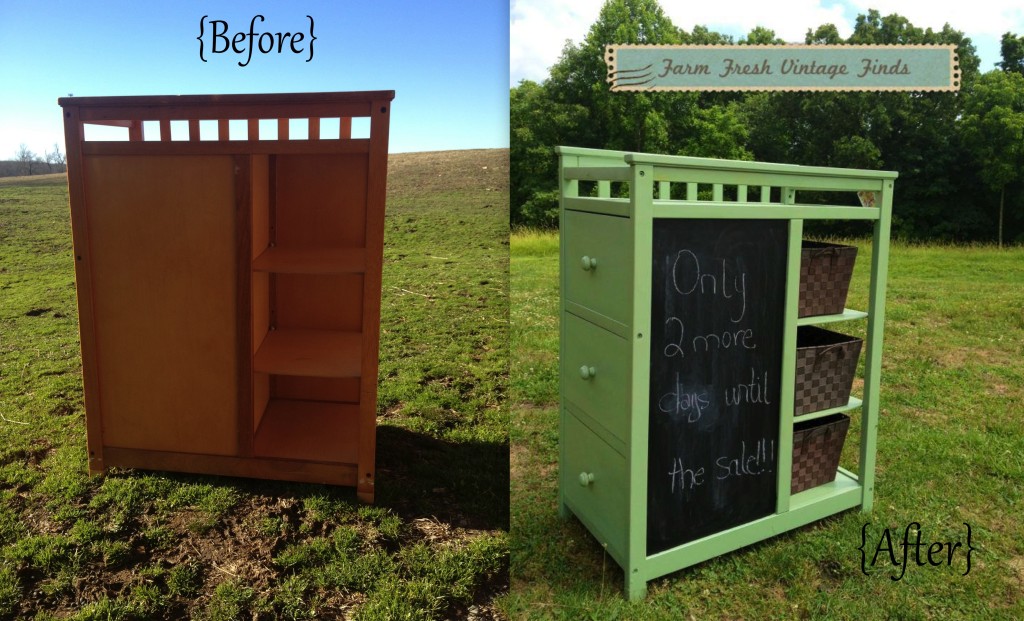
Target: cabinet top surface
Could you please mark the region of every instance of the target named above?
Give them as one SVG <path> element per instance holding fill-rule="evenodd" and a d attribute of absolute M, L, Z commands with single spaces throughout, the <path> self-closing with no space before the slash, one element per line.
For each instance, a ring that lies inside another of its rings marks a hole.
<path fill-rule="evenodd" d="M 238 105 L 283 104 L 315 104 L 365 102 L 385 100 L 390 101 L 396 96 L 393 90 L 369 91 L 296 93 L 236 94 L 200 95 L 159 95 L 137 96 L 73 97 L 58 97 L 58 104 L 63 107 L 73 106 L 86 107 L 121 106 L 155 106 L 223 105 L 228 106 Z"/>
<path fill-rule="evenodd" d="M 896 179 L 899 172 L 891 171 L 854 169 L 721 159 L 685 156 L 639 153 L 609 150 L 561 146 L 554 148 L 560 156 L 580 156 L 588 158 L 588 166 L 627 166 L 648 164 L 668 168 L 684 168 L 738 172 L 757 172 L 814 176 L 885 179 Z"/>

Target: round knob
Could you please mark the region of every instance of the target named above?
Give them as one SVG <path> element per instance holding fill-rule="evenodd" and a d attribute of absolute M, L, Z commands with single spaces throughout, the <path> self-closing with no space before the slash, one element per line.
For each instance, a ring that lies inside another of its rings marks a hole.
<path fill-rule="evenodd" d="M 593 473 L 582 472 L 579 476 L 579 482 L 581 486 L 586 487 L 590 485 L 594 481 L 594 477 Z"/>
<path fill-rule="evenodd" d="M 584 365 L 580 367 L 580 375 L 582 379 L 588 379 L 592 378 L 596 375 L 596 371 L 595 367 L 591 366 Z"/>
<path fill-rule="evenodd" d="M 587 256 L 583 256 L 581 260 L 581 265 L 583 270 L 586 271 L 596 269 L 598 262 L 596 258 Z"/>

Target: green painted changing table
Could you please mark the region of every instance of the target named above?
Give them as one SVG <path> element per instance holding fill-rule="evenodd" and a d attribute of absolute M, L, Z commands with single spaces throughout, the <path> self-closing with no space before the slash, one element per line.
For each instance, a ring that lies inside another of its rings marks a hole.
<path fill-rule="evenodd" d="M 561 208 L 560 401 L 560 513 L 575 514 L 625 571 L 628 598 L 643 597 L 648 581 L 856 506 L 868 512 L 872 505 L 888 247 L 895 172 L 826 168 L 559 147 Z M 868 309 L 798 319 L 801 243 L 804 220 L 872 220 L 873 228 Z M 794 377 L 798 326 L 866 318 L 863 400 L 851 397 L 845 405 L 794 418 Z M 834 481 L 791 495 L 793 423 L 860 409 L 858 472 L 839 467 Z"/>

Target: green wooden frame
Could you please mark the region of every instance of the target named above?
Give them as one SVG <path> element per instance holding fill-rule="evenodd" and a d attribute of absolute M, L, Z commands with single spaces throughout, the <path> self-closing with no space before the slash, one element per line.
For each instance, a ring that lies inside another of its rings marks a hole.
<path fill-rule="evenodd" d="M 560 359 L 571 362 L 575 352 L 566 338 L 566 322 L 583 319 L 631 342 L 628 385 L 627 437 L 614 438 L 567 397 L 567 382 L 575 381 L 562 366 L 561 384 L 559 508 L 563 518 L 574 513 L 625 570 L 626 594 L 631 599 L 643 597 L 650 580 L 857 506 L 870 512 L 873 498 L 886 282 L 893 186 L 898 173 L 632 153 L 558 146 L 561 223 L 569 211 L 612 216 L 629 222 L 617 247 L 631 257 L 631 290 L 609 293 L 632 298 L 632 314 L 625 325 L 567 299 L 569 270 L 579 269 L 580 257 L 568 256 L 565 226 L 561 238 Z M 789 225 L 783 359 L 779 408 L 780 425 L 776 513 L 650 556 L 646 555 L 648 426 L 650 329 L 652 232 L 654 218 L 786 219 Z M 851 398 L 848 405 L 804 416 L 800 420 L 861 408 L 859 472 L 839 468 L 835 482 L 789 495 L 792 451 L 793 408 L 797 326 L 863 318 L 868 317 L 863 399 Z M 869 304 L 866 311 L 847 310 L 837 315 L 797 319 L 803 221 L 856 219 L 874 221 Z M 622 459 L 626 472 L 608 476 L 572 471 L 566 459 L 568 441 Z M 797 196 L 800 191 L 846 192 L 875 192 L 874 206 L 800 204 Z M 610 508 L 577 489 L 602 491 L 599 486 L 625 485 L 625 490 L 610 490 L 628 504 L 625 531 L 608 516 Z M 581 439 L 567 436 L 567 426 L 594 431 Z M 628 183 L 628 198 L 613 196 L 613 183 Z M 672 184 L 682 184 L 684 199 L 671 199 Z M 590 182 L 597 187 L 581 195 L 580 182 Z M 758 200 L 749 200 L 750 188 L 757 188 Z M 587 237 L 587 230 L 572 232 L 576 239 Z"/>

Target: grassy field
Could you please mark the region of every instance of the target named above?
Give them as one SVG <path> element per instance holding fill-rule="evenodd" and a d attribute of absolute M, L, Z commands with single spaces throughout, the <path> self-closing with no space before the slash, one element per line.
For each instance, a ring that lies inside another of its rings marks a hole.
<path fill-rule="evenodd" d="M 489 619 L 501 616 L 494 603 L 508 588 L 508 411 L 504 404 L 508 378 L 508 151 L 488 150 L 394 155 L 391 159 L 385 247 L 379 404 L 377 505 L 362 506 L 348 488 L 122 470 L 91 478 L 86 473 L 84 415 L 69 213 L 64 175 L 0 179 L 0 619 L 327 619 Z"/>
<path fill-rule="evenodd" d="M 512 617 L 534 619 L 760 619 L 820 618 L 835 619 L 1024 619 L 1024 248 L 910 246 L 895 244 L 891 253 L 882 384 L 875 507 L 871 514 L 850 511 L 654 581 L 645 601 L 629 603 L 622 598 L 623 572 L 574 517 L 564 522 L 557 516 L 558 378 L 558 237 L 551 233 L 513 233 L 511 244 L 512 432 L 512 590 L 504 602 Z M 925 541 L 966 541 L 965 521 L 972 528 L 973 555 L 969 574 L 962 548 L 951 564 L 918 566 L 913 557 L 902 579 L 884 551 L 864 575 L 859 549 L 864 522 L 871 522 L 868 550 L 875 551 L 883 529 L 890 528 L 898 560 L 902 563 L 902 536 L 909 523 L 919 522 Z M 855 241 L 860 249 L 848 307 L 865 308 L 871 245 Z M 856 466 L 859 421 L 856 411 L 841 463 Z M 841 330 L 864 336 L 862 321 L 843 324 Z"/>

